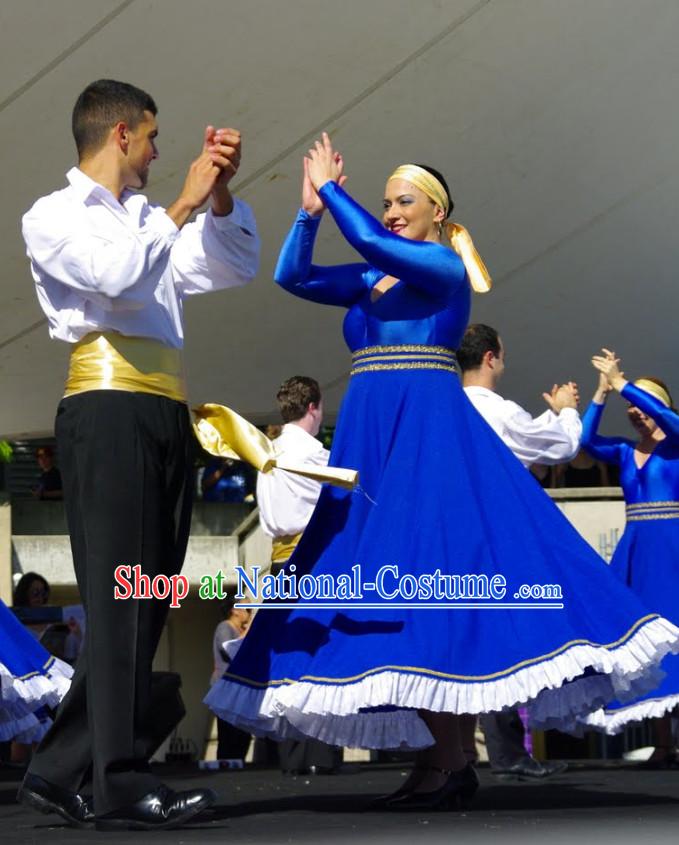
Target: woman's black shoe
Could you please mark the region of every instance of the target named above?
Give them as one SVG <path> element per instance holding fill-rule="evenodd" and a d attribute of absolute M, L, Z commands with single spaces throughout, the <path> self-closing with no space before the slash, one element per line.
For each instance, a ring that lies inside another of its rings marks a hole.
<path fill-rule="evenodd" d="M 431 810 L 468 809 L 479 785 L 477 773 L 470 763 L 463 769 L 454 771 L 430 767 L 430 769 L 447 775 L 447 779 L 439 789 L 425 793 L 411 792 L 399 799 L 386 804 L 387 808 L 397 810 Z"/>

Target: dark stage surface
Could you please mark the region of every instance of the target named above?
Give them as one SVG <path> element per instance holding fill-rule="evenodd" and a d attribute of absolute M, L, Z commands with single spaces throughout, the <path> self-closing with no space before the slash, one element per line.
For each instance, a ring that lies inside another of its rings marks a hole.
<path fill-rule="evenodd" d="M 87 843 L 114 841 L 126 843 L 200 843 L 204 842 L 253 843 L 402 843 L 535 843 L 588 845 L 592 843 L 676 843 L 679 838 L 679 771 L 640 771 L 628 766 L 589 763 L 572 764 L 569 771 L 540 784 L 499 781 L 486 767 L 479 770 L 482 786 L 469 812 L 387 812 L 367 809 L 372 798 L 396 788 L 402 781 L 404 769 L 397 766 L 365 765 L 352 774 L 290 778 L 268 769 L 207 773 L 187 768 L 160 768 L 161 776 L 175 789 L 209 786 L 219 794 L 218 805 L 189 826 L 174 831 L 109 833 L 73 830 L 63 825 L 58 817 L 35 814 L 13 802 L 20 776 L 10 770 L 0 769 L 0 843 Z"/>

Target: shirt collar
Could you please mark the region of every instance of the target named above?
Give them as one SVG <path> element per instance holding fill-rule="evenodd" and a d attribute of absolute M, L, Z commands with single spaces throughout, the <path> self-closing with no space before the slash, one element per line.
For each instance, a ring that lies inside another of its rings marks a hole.
<path fill-rule="evenodd" d="M 74 166 L 67 172 L 66 177 L 79 199 L 84 202 L 93 197 L 113 203 L 117 206 L 124 205 L 126 199 L 130 196 L 131 192 L 126 189 L 123 192 L 119 202 L 116 198 L 109 190 L 86 174 L 78 167 Z"/>
<path fill-rule="evenodd" d="M 319 440 L 307 432 L 300 426 L 293 423 L 286 423 L 283 428 L 281 433 L 287 435 L 285 436 L 296 438 L 301 441 L 311 442 L 322 449 L 322 445 Z"/>
<path fill-rule="evenodd" d="M 476 385 L 472 385 L 464 388 L 465 393 L 476 396 L 483 396 L 499 400 L 503 400 L 501 396 L 493 391 L 487 388 L 480 386 Z"/>

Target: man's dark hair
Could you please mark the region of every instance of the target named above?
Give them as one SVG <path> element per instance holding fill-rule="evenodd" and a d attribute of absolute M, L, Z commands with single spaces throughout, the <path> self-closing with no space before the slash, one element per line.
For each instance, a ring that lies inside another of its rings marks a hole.
<path fill-rule="evenodd" d="M 470 324 L 466 330 L 461 343 L 457 351 L 457 360 L 462 371 L 478 369 L 481 365 L 485 354 L 490 351 L 495 357 L 499 356 L 501 348 L 499 334 L 494 328 L 484 324 Z"/>
<path fill-rule="evenodd" d="M 102 79 L 89 84 L 78 98 L 74 107 L 72 117 L 72 130 L 79 156 L 94 152 L 103 145 L 110 129 L 123 120 L 132 130 L 143 120 L 145 110 L 157 115 L 157 107 L 151 96 L 142 90 L 130 84 L 114 80 Z"/>
<path fill-rule="evenodd" d="M 294 422 L 304 417 L 307 412 L 310 403 L 317 406 L 321 400 L 321 393 L 319 385 L 313 378 L 302 376 L 294 376 L 282 383 L 277 394 L 277 399 L 282 419 L 285 423 Z"/>

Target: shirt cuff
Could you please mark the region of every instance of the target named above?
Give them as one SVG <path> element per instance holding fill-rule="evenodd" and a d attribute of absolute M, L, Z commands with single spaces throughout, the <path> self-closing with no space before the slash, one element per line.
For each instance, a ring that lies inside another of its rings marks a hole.
<path fill-rule="evenodd" d="M 223 232 L 227 231 L 235 225 L 247 234 L 254 235 L 256 231 L 254 215 L 249 206 L 243 201 L 234 197 L 233 199 L 234 205 L 232 211 L 227 215 L 215 215 L 210 207 L 207 212 L 208 215 L 212 220 L 216 229 Z"/>

